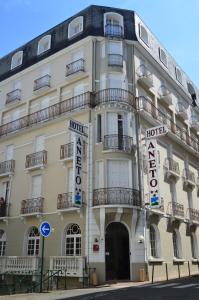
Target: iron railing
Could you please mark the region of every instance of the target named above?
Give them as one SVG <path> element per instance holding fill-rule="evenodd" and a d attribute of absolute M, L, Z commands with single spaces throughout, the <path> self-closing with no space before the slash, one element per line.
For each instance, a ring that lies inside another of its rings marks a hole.
<path fill-rule="evenodd" d="M 193 209 L 194 208 L 189 208 L 189 213 L 190 219 L 194 221 L 198 221 L 199 223 L 199 210 Z"/>
<path fill-rule="evenodd" d="M 190 181 L 194 183 L 196 182 L 195 177 L 195 176 L 194 172 L 190 171 L 189 169 L 185 168 L 183 171 L 183 175 L 185 179 L 185 180 Z"/>
<path fill-rule="evenodd" d="M 111 66 L 117 66 L 122 67 L 123 65 L 123 56 L 119 54 L 108 54 L 108 65 Z"/>
<path fill-rule="evenodd" d="M 45 166 L 47 163 L 47 151 L 43 150 L 44 151 L 41 151 L 27 155 L 26 158 L 25 168 L 29 168 L 37 166 Z"/>
<path fill-rule="evenodd" d="M 65 209 L 73 207 L 75 207 L 75 205 L 72 200 L 72 196 L 73 196 L 72 192 L 70 192 L 66 193 L 58 194 L 57 201 L 57 208 L 58 210 Z M 84 201 L 85 193 L 83 192 L 82 191 L 82 197 L 84 203 Z"/>
<path fill-rule="evenodd" d="M 111 89 L 106 89 L 98 91 L 95 95 L 95 105 L 98 105 L 102 103 L 119 102 L 125 103 L 135 107 L 135 98 L 133 94 L 129 91 L 118 88 L 109 88 Z"/>
<path fill-rule="evenodd" d="M 95 189 L 93 195 L 93 206 L 104 205 L 125 205 L 136 206 L 140 207 L 141 205 L 141 200 L 140 193 L 138 190 L 134 189 L 118 187 L 113 187 L 111 188 L 107 188 Z"/>
<path fill-rule="evenodd" d="M 199 152 L 199 140 L 197 136 L 193 136 L 193 133 L 189 136 L 187 131 L 186 128 L 182 128 L 177 125 L 174 122 L 171 117 L 166 114 L 166 113 L 155 107 L 155 106 L 150 100 L 143 96 L 142 96 L 138 98 L 140 99 L 137 103 L 137 109 L 142 110 L 147 113 L 151 116 L 156 120 L 162 123 L 162 120 L 164 120 L 168 127 L 175 136 L 182 141 L 187 145 L 192 148 L 193 151 Z"/>
<path fill-rule="evenodd" d="M 71 158 L 73 157 L 74 149 L 74 143 L 72 142 L 67 144 L 61 145 L 60 150 L 60 160 L 64 159 Z M 87 145 L 85 141 L 83 143 L 83 155 L 85 158 L 87 150 Z"/>
<path fill-rule="evenodd" d="M 168 170 L 173 172 L 179 175 L 180 175 L 179 163 L 174 160 L 175 159 L 170 158 L 166 158 L 165 161 L 165 166 L 168 167 Z"/>
<path fill-rule="evenodd" d="M 173 215 L 173 216 L 177 216 L 184 217 L 184 205 L 180 204 L 176 202 L 169 202 L 169 213 Z"/>
<path fill-rule="evenodd" d="M 103 149 L 105 150 L 122 151 L 127 153 L 131 153 L 133 149 L 133 138 L 125 135 L 121 135 L 114 134 L 110 135 L 106 135 L 104 136 Z"/>
<path fill-rule="evenodd" d="M 45 75 L 35 80 L 34 83 L 33 91 L 36 91 L 42 88 L 46 87 L 50 87 L 50 84 L 51 76 L 48 74 Z"/>
<path fill-rule="evenodd" d="M 15 160 L 11 159 L 13 160 L 8 160 L 0 163 L 0 175 L 5 174 L 14 173 L 15 165 Z"/>
<path fill-rule="evenodd" d="M 8 93 L 7 92 L 6 99 L 6 104 L 12 103 L 12 102 L 21 100 L 21 91 L 20 89 L 16 89 L 12 91 Z"/>
<path fill-rule="evenodd" d="M 106 26 L 105 24 L 105 36 L 111 37 L 122 38 L 123 36 L 123 27 L 120 25 L 107 24 Z"/>
<path fill-rule="evenodd" d="M 21 205 L 21 213 L 22 215 L 25 214 L 42 213 L 43 211 L 43 206 L 44 198 L 42 197 L 36 197 L 38 198 L 34 198 L 22 200 Z"/>
<path fill-rule="evenodd" d="M 91 107 L 91 94 L 90 92 L 86 92 L 77 96 L 75 96 L 71 98 L 60 102 L 31 114 L 23 117 L 14 121 L 4 124 L 0 126 L 0 137 L 4 136 L 10 133 L 15 132 L 19 130 L 31 127 L 34 125 L 44 122 L 52 120 L 66 113 L 68 113 L 78 108 L 81 108 L 87 106 Z"/>
<path fill-rule="evenodd" d="M 85 70 L 85 66 L 84 68 L 85 62 L 85 60 L 84 59 L 81 59 L 77 60 L 67 65 L 66 66 L 66 76 L 68 76 L 78 72 L 84 72 Z"/>

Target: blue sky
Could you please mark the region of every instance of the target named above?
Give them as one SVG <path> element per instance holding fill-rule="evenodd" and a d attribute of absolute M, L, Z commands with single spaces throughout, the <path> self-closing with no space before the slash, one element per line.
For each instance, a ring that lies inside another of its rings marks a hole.
<path fill-rule="evenodd" d="M 0 57 L 1 57 L 52 27 L 66 19 L 82 9 L 92 4 L 110 6 L 124 8 L 136 11 L 139 15 L 172 55 L 183 69 L 189 76 L 194 83 L 199 87 L 199 21 L 199 0 L 106 0 L 76 0 L 72 1 L 66 0 L 0 0 Z"/>

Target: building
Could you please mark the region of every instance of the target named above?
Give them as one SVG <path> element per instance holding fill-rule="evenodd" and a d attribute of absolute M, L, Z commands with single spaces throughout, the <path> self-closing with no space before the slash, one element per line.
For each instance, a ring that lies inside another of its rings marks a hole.
<path fill-rule="evenodd" d="M 24 275 L 32 279 L 40 272 L 41 254 L 41 238 L 38 228 L 42 221 L 47 220 L 54 229 L 50 236 L 45 241 L 45 270 L 57 271 L 63 269 L 71 280 L 77 283 L 88 273 L 88 268 L 96 268 L 99 281 L 128 279 L 139 280 L 140 270 L 144 269 L 147 276 L 159 279 L 173 278 L 198 272 L 199 256 L 198 244 L 199 234 L 199 185 L 198 178 L 199 156 L 199 122 L 198 89 L 151 32 L 135 12 L 107 7 L 91 6 L 0 59 L 0 116 L 1 120 L 0 133 L 0 183 L 1 191 L 0 244 L 0 273 Z M 163 124 L 167 126 L 168 134 L 157 138 L 159 192 L 161 199 L 161 206 L 156 208 L 149 205 L 149 188 L 147 183 L 149 172 L 145 134 L 146 129 Z M 68 129 L 69 119 L 84 123 L 87 133 L 83 144 L 82 177 L 83 203 L 81 207 L 75 206 L 73 200 L 74 179 L 73 164 L 74 140 L 75 134 Z"/>

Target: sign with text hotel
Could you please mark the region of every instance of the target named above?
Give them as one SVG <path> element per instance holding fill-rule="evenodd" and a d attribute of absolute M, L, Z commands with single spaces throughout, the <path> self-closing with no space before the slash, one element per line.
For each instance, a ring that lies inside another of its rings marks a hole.
<path fill-rule="evenodd" d="M 149 139 L 158 137 L 166 134 L 167 132 L 168 134 L 168 128 L 164 125 L 160 125 L 162 126 L 159 126 L 151 128 L 146 129 L 145 135 L 146 139 Z"/>

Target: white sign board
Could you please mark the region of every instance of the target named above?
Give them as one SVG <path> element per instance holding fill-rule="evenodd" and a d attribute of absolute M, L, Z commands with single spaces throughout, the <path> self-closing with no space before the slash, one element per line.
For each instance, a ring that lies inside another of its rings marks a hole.
<path fill-rule="evenodd" d="M 73 203 L 74 205 L 79 207 L 82 206 L 82 173 L 83 161 L 82 163 L 83 157 L 83 136 L 81 135 L 77 135 L 76 133 L 74 141 L 74 152 L 73 167 L 73 171 L 74 177 L 73 184 L 74 188 L 73 193 Z"/>
<path fill-rule="evenodd" d="M 69 130 L 71 130 L 75 132 L 80 135 L 85 135 L 84 130 L 84 124 L 81 123 L 75 120 L 71 120 L 73 119 L 69 120 Z"/>
<path fill-rule="evenodd" d="M 168 134 L 168 128 L 164 125 L 160 125 L 162 126 L 159 126 L 151 128 L 146 129 L 145 135 L 146 139 L 155 138 L 166 134 L 167 132 Z"/>
<path fill-rule="evenodd" d="M 148 175 L 148 180 L 149 198 L 150 206 L 153 207 L 157 208 L 160 206 L 160 202 L 159 183 L 159 177 L 158 158 L 157 143 L 156 139 L 146 140 L 147 153 L 147 157 Z"/>

